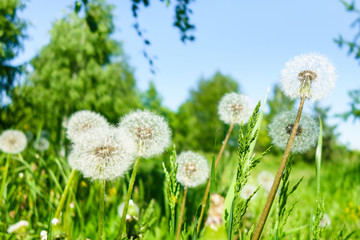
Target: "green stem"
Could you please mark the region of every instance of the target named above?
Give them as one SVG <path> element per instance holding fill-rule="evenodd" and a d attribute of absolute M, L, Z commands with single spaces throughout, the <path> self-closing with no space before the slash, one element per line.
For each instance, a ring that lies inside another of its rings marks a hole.
<path fill-rule="evenodd" d="M 102 239 L 103 231 L 104 213 L 104 209 L 105 193 L 105 184 L 106 184 L 105 180 L 100 180 L 100 191 L 99 208 L 98 229 L 97 240 L 101 240 Z"/>
<path fill-rule="evenodd" d="M 5 169 L 3 174 L 2 185 L 1 183 L 0 198 L 0 205 L 2 205 L 2 202 L 4 190 L 6 182 L 9 166 L 9 163 L 11 154 L 7 154 L 5 165 Z M 4 206 L 5 208 L 5 204 L 4 202 Z"/>
<path fill-rule="evenodd" d="M 271 208 L 273 202 L 277 191 L 288 159 L 291 149 L 292 144 L 295 138 L 296 133 L 298 128 L 304 104 L 306 98 L 302 97 L 295 122 L 285 150 L 284 153 L 283 157 L 276 175 L 271 189 L 263 210 L 260 218 L 253 235 L 251 240 L 256 240 L 260 239 L 260 238 L 268 216 L 270 212 Z"/>
<path fill-rule="evenodd" d="M 73 179 L 74 179 L 76 174 L 76 170 L 74 168 L 71 173 L 68 181 L 63 193 L 62 194 L 62 198 L 61 196 L 60 202 L 56 211 L 54 217 L 55 218 L 59 219 L 60 214 L 66 199 L 66 197 L 70 188 L 70 187 L 72 184 Z"/>
<path fill-rule="evenodd" d="M 130 181 L 129 186 L 127 193 L 127 196 L 125 201 L 125 205 L 123 211 L 121 220 L 120 225 L 119 231 L 116 240 L 121 240 L 124 227 L 125 223 L 125 219 L 127 214 L 129 203 L 129 201 L 131 197 L 134 184 L 138 167 L 140 161 L 140 157 L 137 157 L 132 173 Z"/>
<path fill-rule="evenodd" d="M 177 231 L 176 240 L 179 240 L 181 231 L 182 219 L 184 214 L 186 199 L 188 190 L 188 186 L 186 186 L 184 192 L 183 200 L 181 208 L 181 211 L 179 219 Z"/>

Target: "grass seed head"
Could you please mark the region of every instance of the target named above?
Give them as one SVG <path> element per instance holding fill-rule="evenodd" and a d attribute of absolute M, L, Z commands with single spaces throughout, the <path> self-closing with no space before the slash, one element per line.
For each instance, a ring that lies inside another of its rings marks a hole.
<path fill-rule="evenodd" d="M 313 53 L 297 56 L 293 59 L 285 63 L 285 67 L 281 72 L 281 85 L 284 93 L 293 99 L 297 99 L 303 97 L 309 98 L 313 101 L 319 100 L 328 95 L 330 91 L 334 88 L 337 76 L 335 70 L 335 68 L 331 62 L 327 57 Z"/>
<path fill-rule="evenodd" d="M 5 130 L 0 136 L 0 148 L 3 152 L 12 154 L 16 154 L 20 153 L 26 148 L 27 144 L 27 139 L 24 133 L 20 131 L 16 130 Z"/>
<path fill-rule="evenodd" d="M 241 124 L 241 122 L 245 123 L 248 122 L 254 108 L 252 101 L 248 97 L 241 94 L 236 93 L 232 92 L 234 93 L 228 93 L 223 96 L 220 101 L 218 107 L 218 113 L 222 121 L 230 125 L 232 121 L 236 124 Z"/>

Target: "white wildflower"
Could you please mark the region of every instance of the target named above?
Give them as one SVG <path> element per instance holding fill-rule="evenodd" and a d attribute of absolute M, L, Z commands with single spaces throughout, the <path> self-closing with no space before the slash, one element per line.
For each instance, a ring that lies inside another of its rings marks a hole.
<path fill-rule="evenodd" d="M 327 95 L 334 87 L 337 76 L 335 72 L 335 68 L 331 62 L 327 57 L 313 53 L 296 56 L 293 60 L 286 62 L 285 67 L 281 72 L 281 86 L 286 95 L 287 95 L 293 99 L 304 97 L 308 98 L 314 101 L 321 99 Z"/>
<path fill-rule="evenodd" d="M 135 152 L 136 146 L 133 140 L 127 131 L 122 128 L 106 127 L 104 128 L 98 128 L 90 130 L 83 134 L 83 139 L 75 144 L 72 152 L 69 156 L 69 162 L 72 167 L 80 171 L 86 178 L 90 178 L 93 180 L 113 180 L 121 176 L 129 170 L 135 159 Z"/>
<path fill-rule="evenodd" d="M 22 152 L 26 147 L 27 143 L 27 139 L 24 133 L 20 131 L 16 130 L 5 130 L 0 136 L 0 150 L 6 153 L 17 154 Z"/>
<path fill-rule="evenodd" d="M 301 117 L 294 141 L 292 145 L 291 151 L 295 153 L 300 153 L 304 152 L 308 150 L 316 144 L 319 132 L 319 128 L 317 123 L 311 116 L 304 114 Z M 285 149 L 296 119 L 297 113 L 293 111 L 288 111 L 279 114 L 275 117 L 269 125 L 269 134 L 273 140 L 273 144 L 281 149 Z"/>
<path fill-rule="evenodd" d="M 22 220 L 14 224 L 9 226 L 7 230 L 8 233 L 11 233 L 18 232 L 28 227 L 29 225 L 28 221 L 24 220 Z"/>
<path fill-rule="evenodd" d="M 233 121 L 234 123 L 235 124 L 239 124 L 248 122 L 249 119 L 252 114 L 254 107 L 251 100 L 246 96 L 241 94 L 235 93 L 228 93 L 223 96 L 220 101 L 218 107 L 218 114 L 220 115 L 220 119 L 226 123 L 230 125 Z"/>
<path fill-rule="evenodd" d="M 42 152 L 46 151 L 49 147 L 50 145 L 49 141 L 45 138 L 43 137 L 41 137 L 33 143 L 33 147 L 37 150 L 41 152 Z"/>
<path fill-rule="evenodd" d="M 47 231 L 43 230 L 40 232 L 40 236 L 41 240 L 47 240 Z"/>
<path fill-rule="evenodd" d="M 70 116 L 70 117 L 67 124 L 67 137 L 72 141 L 75 143 L 82 140 L 82 134 L 85 133 L 90 130 L 96 128 L 104 128 L 109 126 L 107 120 L 101 115 L 97 113 L 87 110 L 82 110 L 77 112 L 76 112 Z"/>
<path fill-rule="evenodd" d="M 244 199 L 245 200 L 246 200 L 256 191 L 257 187 L 251 184 L 247 183 L 242 189 L 240 193 L 240 197 Z M 256 193 L 252 198 L 253 200 L 256 196 Z"/>
<path fill-rule="evenodd" d="M 209 166 L 206 158 L 199 154 L 189 151 L 180 154 L 176 160 L 178 167 L 177 175 L 176 177 L 178 182 L 179 182 L 184 186 L 191 187 L 195 187 L 203 183 L 208 179 L 209 175 Z"/>
<path fill-rule="evenodd" d="M 133 217 L 137 217 L 139 213 L 139 207 L 134 203 L 132 199 L 129 200 L 129 205 L 126 217 L 127 220 L 131 218 L 131 216 Z M 121 218 L 122 216 L 125 204 L 125 202 L 122 202 L 118 207 L 118 214 L 120 217 Z"/>
<path fill-rule="evenodd" d="M 274 179 L 274 175 L 270 172 L 266 171 L 262 171 L 258 176 L 257 179 L 258 183 L 268 192 L 270 192 Z"/>
<path fill-rule="evenodd" d="M 163 117 L 146 110 L 137 110 L 128 114 L 121 119 L 119 126 L 127 129 L 130 133 L 132 137 L 135 141 L 137 145 L 137 155 L 146 158 L 161 154 L 169 145 L 171 140 L 171 133 L 168 124 Z"/>
<path fill-rule="evenodd" d="M 60 223 L 59 219 L 55 218 L 53 218 L 51 222 L 53 226 L 54 225 L 55 226 Z"/>

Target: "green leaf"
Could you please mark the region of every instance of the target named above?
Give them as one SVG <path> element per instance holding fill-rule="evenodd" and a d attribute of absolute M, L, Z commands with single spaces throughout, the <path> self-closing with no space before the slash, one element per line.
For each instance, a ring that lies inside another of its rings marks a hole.
<path fill-rule="evenodd" d="M 216 178 L 215 173 L 215 155 L 213 155 L 212 165 L 211 170 L 211 178 L 210 189 L 210 193 L 214 193 L 216 190 L 216 181 L 215 176 Z"/>

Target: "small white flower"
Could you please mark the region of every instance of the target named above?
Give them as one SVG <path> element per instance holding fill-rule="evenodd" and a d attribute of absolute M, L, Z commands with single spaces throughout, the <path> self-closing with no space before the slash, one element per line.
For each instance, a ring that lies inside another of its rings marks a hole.
<path fill-rule="evenodd" d="M 128 114 L 121 119 L 119 126 L 127 129 L 130 133 L 132 137 L 135 141 L 137 145 L 137 154 L 142 157 L 149 158 L 161 154 L 169 145 L 171 141 L 171 132 L 169 128 L 168 124 L 163 117 L 146 110 L 137 110 Z"/>
<path fill-rule="evenodd" d="M 294 99 L 305 97 L 314 101 L 324 98 L 334 88 L 336 77 L 335 68 L 331 62 L 327 57 L 313 53 L 296 56 L 292 61 L 286 62 L 285 67 L 281 72 L 281 86 L 286 95 Z"/>
<path fill-rule="evenodd" d="M 266 171 L 262 171 L 258 176 L 257 179 L 259 184 L 268 192 L 270 192 L 274 179 L 274 175 L 270 172 Z"/>
<path fill-rule="evenodd" d="M 96 128 L 102 128 L 107 127 L 109 126 L 107 120 L 101 115 L 97 113 L 87 110 L 83 110 L 73 113 L 68 121 L 67 128 L 67 137 L 72 141 L 75 143 L 82 140 L 82 134 L 85 133 L 90 130 Z"/>
<path fill-rule="evenodd" d="M 7 230 L 8 234 L 9 233 L 17 232 L 23 229 L 28 227 L 29 225 L 28 221 L 24 220 L 22 220 L 14 224 L 9 226 Z"/>
<path fill-rule="evenodd" d="M 33 147 L 37 150 L 41 152 L 42 152 L 46 151 L 49 147 L 50 145 L 49 141 L 45 138 L 44 137 L 40 137 L 39 140 L 35 140 L 34 144 L 33 142 Z"/>
<path fill-rule="evenodd" d="M 0 150 L 6 153 L 17 154 L 23 151 L 26 147 L 27 143 L 27 139 L 24 133 L 20 131 L 16 130 L 5 130 L 0 136 Z"/>
<path fill-rule="evenodd" d="M 319 130 L 318 125 L 313 118 L 308 115 L 304 114 L 301 117 L 294 141 L 292 145 L 291 151 L 295 153 L 300 153 L 304 152 L 308 150 L 316 144 L 318 136 Z M 273 144 L 281 149 L 285 149 L 296 119 L 297 113 L 293 111 L 288 111 L 279 114 L 275 117 L 269 125 L 269 134 L 273 140 Z"/>
<path fill-rule="evenodd" d="M 253 185 L 247 183 L 242 189 L 240 193 L 240 197 L 244 199 L 245 200 L 247 200 L 256 190 L 258 188 Z M 257 194 L 256 194 L 251 198 L 253 199 L 255 198 Z"/>
<path fill-rule="evenodd" d="M 55 218 L 53 218 L 51 222 L 53 226 L 54 225 L 55 226 L 60 223 L 59 219 Z"/>
<path fill-rule="evenodd" d="M 331 221 L 330 217 L 326 214 L 324 214 L 323 218 L 320 220 L 319 225 L 320 228 L 324 228 L 331 225 Z"/>
<path fill-rule="evenodd" d="M 83 134 L 82 140 L 77 142 L 74 146 L 73 151 L 69 156 L 69 163 L 71 167 L 80 171 L 86 178 L 90 178 L 94 180 L 113 180 L 121 176 L 129 170 L 135 159 L 135 155 L 136 145 L 127 131 L 122 128 L 104 127 L 106 128 L 98 128 L 90 130 Z"/>
<path fill-rule="evenodd" d="M 254 109 L 254 107 L 251 100 L 246 96 L 241 94 L 235 93 L 228 93 L 223 96 L 220 101 L 218 107 L 218 114 L 220 115 L 220 119 L 226 123 L 230 125 L 233 121 L 235 125 L 236 124 L 247 123 Z"/>
<path fill-rule="evenodd" d="M 134 203 L 132 199 L 130 199 L 129 204 L 128 210 L 126 216 L 126 220 L 132 219 L 131 218 L 131 216 L 135 217 L 138 216 L 139 212 L 139 207 Z M 121 219 L 124 210 L 125 202 L 122 202 L 118 207 L 118 214 L 120 217 Z"/>
<path fill-rule="evenodd" d="M 24 173 L 22 172 L 19 173 L 19 178 L 23 178 L 24 177 Z"/>
<path fill-rule="evenodd" d="M 180 154 L 176 160 L 178 167 L 177 175 L 176 177 L 178 182 L 184 186 L 191 187 L 196 187 L 204 182 L 208 179 L 209 175 L 209 167 L 208 162 L 205 157 L 199 154 L 189 151 Z"/>
<path fill-rule="evenodd" d="M 41 240 L 47 240 L 47 231 L 43 230 L 40 232 L 40 236 Z"/>

